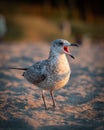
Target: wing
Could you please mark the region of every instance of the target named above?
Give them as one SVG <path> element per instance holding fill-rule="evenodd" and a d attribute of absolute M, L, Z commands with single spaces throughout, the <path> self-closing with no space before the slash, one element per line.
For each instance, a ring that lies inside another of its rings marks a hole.
<path fill-rule="evenodd" d="M 37 84 L 41 82 L 47 77 L 46 73 L 46 69 L 44 68 L 46 68 L 46 64 L 47 64 L 46 60 L 42 61 L 36 63 L 30 67 L 24 72 L 23 76 L 30 82 L 34 84 Z"/>

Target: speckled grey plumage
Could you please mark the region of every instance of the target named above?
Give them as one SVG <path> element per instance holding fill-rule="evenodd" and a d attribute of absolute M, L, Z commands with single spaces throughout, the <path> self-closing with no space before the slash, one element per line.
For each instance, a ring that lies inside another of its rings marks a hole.
<path fill-rule="evenodd" d="M 65 53 L 60 53 L 56 51 L 57 50 L 56 47 L 57 49 L 56 45 L 55 48 L 52 44 L 49 55 L 49 58 L 46 60 L 40 61 L 34 64 L 25 71 L 23 75 L 30 83 L 34 84 L 38 87 L 42 89 L 49 90 L 60 89 L 58 88 L 64 87 L 67 83 L 69 79 L 71 71 L 69 65 L 69 64 L 66 57 Z M 59 43 L 56 43 L 57 47 L 58 45 L 57 44 Z M 55 51 L 54 48 L 56 49 Z"/>
<path fill-rule="evenodd" d="M 53 107 L 57 106 L 55 104 L 55 103 L 53 95 L 53 91 L 57 89 L 59 89 L 65 86 L 68 82 L 71 72 L 70 68 L 66 55 L 67 54 L 73 58 L 75 58 L 70 54 L 69 47 L 70 46 L 79 46 L 76 44 L 72 44 L 67 41 L 63 39 L 57 39 L 51 43 L 51 46 L 49 55 L 48 59 L 40 61 L 27 68 L 9 68 L 12 69 L 24 70 L 23 76 L 31 83 L 35 85 L 41 89 L 42 91 L 42 96 L 45 107 L 46 108 L 47 108 L 45 100 L 44 91 L 45 90 L 49 90 L 50 92 L 51 97 L 53 102 Z"/>

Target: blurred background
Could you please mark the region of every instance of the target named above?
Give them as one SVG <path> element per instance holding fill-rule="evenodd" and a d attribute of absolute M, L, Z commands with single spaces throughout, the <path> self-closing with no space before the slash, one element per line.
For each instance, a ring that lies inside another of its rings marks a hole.
<path fill-rule="evenodd" d="M 56 130 L 104 130 L 104 0 L 0 0 L 0 130 Z M 22 75 L 23 71 L 8 70 L 4 67 L 26 67 L 31 66 L 34 62 L 39 61 L 48 57 L 49 51 L 49 42 L 59 38 L 63 38 L 71 42 L 81 44 L 79 48 L 70 47 L 70 50 L 76 59 L 74 60 L 68 57 L 72 72 L 71 77 L 68 84 L 63 88 L 55 92 L 55 97 L 57 105 L 56 109 L 52 110 L 51 100 L 48 94 L 46 93 L 47 104 L 51 108 L 47 111 L 45 111 L 43 103 L 41 97 L 40 89 L 30 84 L 24 79 Z"/>
<path fill-rule="evenodd" d="M 82 39 L 86 36 L 91 38 L 92 40 L 96 41 L 100 40 L 104 40 L 104 1 L 102 0 L 37 0 L 6 0 L 0 0 L 0 40 L 1 42 L 8 41 L 27 41 L 31 42 L 38 41 L 50 41 L 57 38 L 64 38 L 71 41 L 75 41 L 81 43 Z"/>

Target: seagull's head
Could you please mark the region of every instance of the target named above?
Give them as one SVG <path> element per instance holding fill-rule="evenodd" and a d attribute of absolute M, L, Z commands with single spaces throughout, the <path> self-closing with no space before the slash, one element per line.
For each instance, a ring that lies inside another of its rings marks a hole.
<path fill-rule="evenodd" d="M 70 46 L 74 46 L 78 47 L 78 44 L 68 42 L 67 40 L 61 39 L 56 39 L 58 40 L 54 40 L 51 44 L 51 48 L 56 52 L 62 54 L 64 53 L 69 55 L 70 56 L 74 59 L 75 59 L 73 55 L 71 55 L 69 48 Z"/>

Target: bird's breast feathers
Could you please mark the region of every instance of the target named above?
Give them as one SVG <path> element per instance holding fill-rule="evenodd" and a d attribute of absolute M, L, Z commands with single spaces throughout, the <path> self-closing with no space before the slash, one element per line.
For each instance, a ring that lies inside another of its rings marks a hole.
<path fill-rule="evenodd" d="M 70 74 L 71 73 L 69 65 L 67 60 L 66 57 L 65 57 L 58 59 L 53 59 L 50 63 L 50 61 L 48 62 L 47 60 L 45 61 L 38 62 L 32 66 L 24 73 L 24 77 L 31 83 L 36 85 L 41 88 L 45 89 L 56 88 L 54 87 L 58 88 L 62 87 L 68 82 Z"/>

